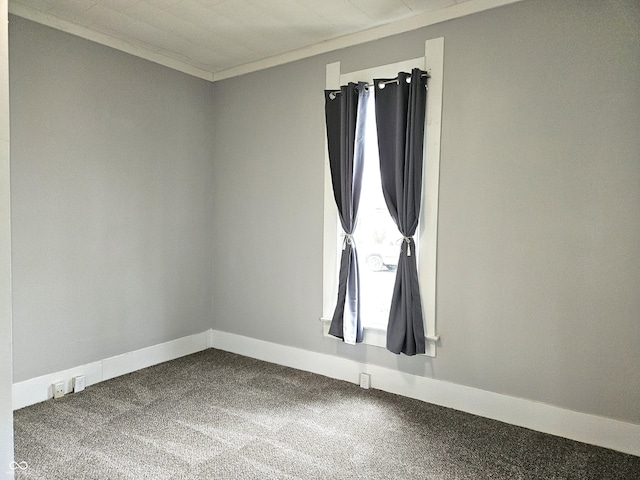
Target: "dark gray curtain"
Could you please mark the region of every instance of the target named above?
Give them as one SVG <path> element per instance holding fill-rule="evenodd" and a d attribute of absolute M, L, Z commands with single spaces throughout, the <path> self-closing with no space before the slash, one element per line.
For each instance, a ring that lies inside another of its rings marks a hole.
<path fill-rule="evenodd" d="M 346 86 L 342 86 L 340 91 L 325 91 L 325 110 L 328 150 L 333 190 L 340 220 L 343 230 L 343 247 L 340 264 L 337 304 L 329 330 L 330 334 L 352 344 L 362 342 L 363 332 L 360 316 L 358 259 L 355 243 L 352 236 L 356 225 L 362 178 L 363 149 L 364 143 L 363 137 L 367 89 L 365 84 L 350 83 Z"/>
<path fill-rule="evenodd" d="M 414 235 L 419 221 L 422 187 L 424 127 L 426 107 L 426 77 L 420 69 L 414 69 L 411 74 L 399 72 L 397 82 L 381 79 L 375 80 L 375 104 L 381 177 L 384 197 L 389 210 L 403 236 L 387 330 L 387 349 L 394 353 L 410 355 L 425 353 L 425 342 L 422 310 L 416 262 Z"/>

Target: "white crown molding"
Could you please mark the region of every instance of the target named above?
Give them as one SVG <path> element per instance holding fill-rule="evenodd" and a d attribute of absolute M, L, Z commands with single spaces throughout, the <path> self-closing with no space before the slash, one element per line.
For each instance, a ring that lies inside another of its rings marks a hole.
<path fill-rule="evenodd" d="M 223 70 L 214 73 L 214 81 L 217 81 L 269 68 L 298 60 L 372 41 L 454 19 L 517 2 L 523 0 L 470 0 L 463 3 L 453 5 L 441 9 L 425 12 L 410 18 L 390 23 L 309 46 L 283 53 L 279 55 Z"/>
<path fill-rule="evenodd" d="M 153 62 L 204 80 L 213 81 L 213 73 L 201 69 L 180 61 L 170 58 L 151 49 L 147 49 L 109 35 L 91 30 L 90 28 L 55 17 L 27 6 L 10 2 L 9 7 L 9 13 L 74 35 Z"/>
<path fill-rule="evenodd" d="M 9 2 L 9 13 L 31 20 L 36 22 L 110 47 L 208 81 L 217 81 L 242 75 L 348 47 L 398 34 L 517 2 L 523 0 L 470 0 L 440 9 L 425 12 L 410 18 L 393 22 L 356 33 L 347 35 L 252 62 L 214 72 L 210 72 L 159 53 L 151 48 L 147 49 L 129 42 L 53 16 L 21 4 Z"/>

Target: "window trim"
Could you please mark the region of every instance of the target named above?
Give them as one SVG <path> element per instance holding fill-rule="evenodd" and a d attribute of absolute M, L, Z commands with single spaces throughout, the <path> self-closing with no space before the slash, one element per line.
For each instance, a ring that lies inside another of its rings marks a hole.
<path fill-rule="evenodd" d="M 425 56 L 395 63 L 353 72 L 341 73 L 339 61 L 326 65 L 326 89 L 337 90 L 343 85 L 349 82 L 366 81 L 373 84 L 373 78 L 394 78 L 399 71 L 411 71 L 412 67 L 426 70 L 429 74 L 427 108 L 425 123 L 425 161 L 423 171 L 423 195 L 418 234 L 419 245 L 418 262 L 418 270 L 425 328 L 426 349 L 425 356 L 436 357 L 436 344 L 439 339 L 436 333 L 436 293 L 437 241 L 440 153 L 444 51 L 444 37 L 439 37 L 425 41 Z M 334 202 L 326 140 L 325 143 L 324 215 L 323 258 L 323 327 L 324 335 L 333 338 L 328 331 L 337 296 L 338 258 L 339 249 L 337 211 Z M 363 343 L 386 348 L 386 330 L 365 328 Z"/>

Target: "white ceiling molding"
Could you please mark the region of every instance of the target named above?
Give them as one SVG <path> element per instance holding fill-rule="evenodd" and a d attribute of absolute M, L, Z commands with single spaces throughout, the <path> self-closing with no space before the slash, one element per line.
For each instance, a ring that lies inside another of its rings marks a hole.
<path fill-rule="evenodd" d="M 9 13 L 28 19 L 33 21 L 77 36 L 130 54 L 193 76 L 204 79 L 209 81 L 213 81 L 213 73 L 205 71 L 183 62 L 171 58 L 165 55 L 159 53 L 151 48 L 146 48 L 134 45 L 124 40 L 92 30 L 87 27 L 73 23 L 69 21 L 55 17 L 26 6 L 14 3 L 9 3 Z"/>
<path fill-rule="evenodd" d="M 341 49 L 413 30 L 509 4 L 518 2 L 523 0 L 468 0 L 468 1 L 440 9 L 423 13 L 407 19 L 386 24 L 356 33 L 325 41 L 317 44 L 283 53 L 278 55 L 220 71 L 214 73 L 214 81 L 221 80 L 268 68 L 324 53 Z"/>
<path fill-rule="evenodd" d="M 523 0 L 378 0 L 374 2 L 325 0 L 289 0 L 286 5 L 275 0 L 265 0 L 259 3 L 237 0 L 232 3 L 200 0 L 119 0 L 115 2 L 103 0 L 9 0 L 10 13 L 110 47 L 208 81 L 218 81 L 401 33 Z M 294 48 L 309 42 L 306 46 Z"/>

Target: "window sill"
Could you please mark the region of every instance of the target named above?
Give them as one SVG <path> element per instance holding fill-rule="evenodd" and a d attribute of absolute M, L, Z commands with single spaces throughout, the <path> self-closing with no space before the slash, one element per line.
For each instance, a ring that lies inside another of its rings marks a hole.
<path fill-rule="evenodd" d="M 386 348 L 386 330 L 373 328 L 365 328 L 364 333 L 363 344 L 387 349 Z M 436 344 L 439 340 L 439 336 L 431 337 L 433 336 L 425 336 L 425 356 L 432 357 L 436 357 Z M 337 340 L 339 339 L 328 333 L 330 327 L 331 319 L 329 318 L 323 317 L 319 319 L 323 322 L 323 335 L 326 337 Z"/>

